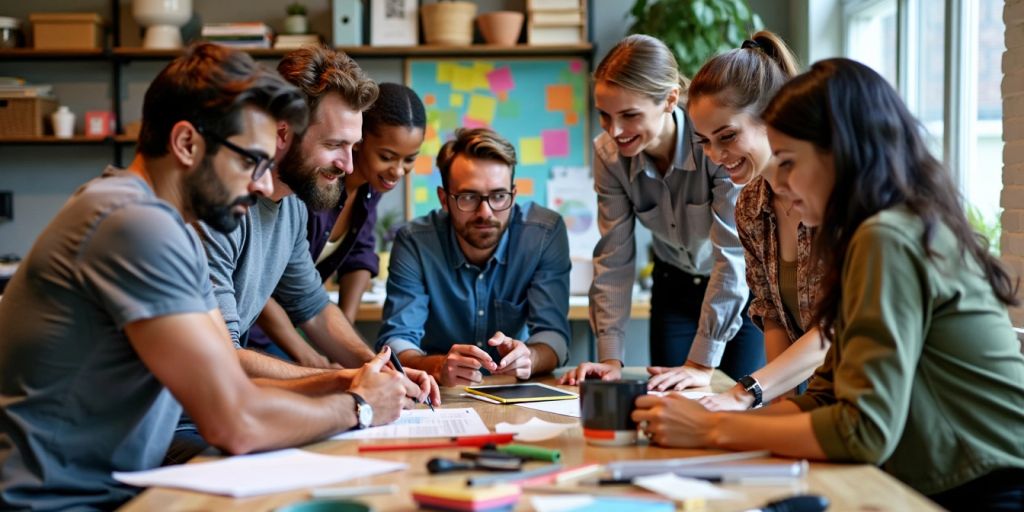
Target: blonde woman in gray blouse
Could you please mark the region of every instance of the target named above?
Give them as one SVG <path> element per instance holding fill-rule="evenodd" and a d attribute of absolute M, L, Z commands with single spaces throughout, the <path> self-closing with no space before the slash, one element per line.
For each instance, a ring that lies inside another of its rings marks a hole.
<path fill-rule="evenodd" d="M 743 252 L 735 226 L 734 211 L 740 188 L 730 180 L 729 169 L 709 162 L 694 139 L 693 130 L 685 110 L 677 104 L 686 91 L 686 79 L 679 74 L 674 58 L 662 42 L 646 35 L 632 35 L 620 41 L 595 70 L 595 102 L 605 132 L 594 140 L 594 174 L 601 238 L 594 250 L 595 277 L 589 293 L 591 326 L 597 338 L 599 363 L 584 363 L 564 376 L 561 382 L 574 385 L 593 375 L 608 380 L 619 378 L 625 351 L 625 328 L 629 318 L 636 261 L 635 223 L 637 219 L 653 233 L 654 266 L 650 334 L 651 362 L 649 388 L 661 390 L 707 385 L 716 366 L 737 379 L 765 365 L 763 337 L 745 314 L 748 297 Z"/>

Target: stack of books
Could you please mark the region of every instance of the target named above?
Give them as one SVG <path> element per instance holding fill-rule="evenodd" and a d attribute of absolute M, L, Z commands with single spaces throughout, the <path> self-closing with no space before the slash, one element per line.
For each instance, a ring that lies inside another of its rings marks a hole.
<path fill-rule="evenodd" d="M 0 77 L 0 98 L 54 98 L 53 86 L 49 84 L 41 84 L 35 85 L 26 83 L 24 79 L 16 77 Z"/>
<path fill-rule="evenodd" d="M 260 22 L 236 22 L 234 23 L 216 23 L 204 24 L 202 28 L 202 37 L 207 40 L 219 44 L 236 48 L 271 48 L 273 37 L 273 31 L 267 24 Z"/>
<path fill-rule="evenodd" d="M 298 35 L 284 34 L 282 35 L 278 35 L 275 41 L 274 46 L 275 49 L 294 49 L 310 45 L 318 45 L 321 43 L 319 35 L 315 34 L 300 34 Z"/>
<path fill-rule="evenodd" d="M 527 38 L 530 45 L 548 45 L 579 44 L 587 41 L 586 18 L 585 6 L 587 0 L 528 0 L 527 4 L 528 24 Z"/>

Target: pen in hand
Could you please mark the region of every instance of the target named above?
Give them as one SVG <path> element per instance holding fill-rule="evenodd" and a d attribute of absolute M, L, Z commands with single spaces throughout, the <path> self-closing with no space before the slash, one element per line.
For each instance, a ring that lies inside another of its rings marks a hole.
<path fill-rule="evenodd" d="M 405 375 L 406 375 L 405 371 L 395 351 L 391 349 L 390 357 L 390 361 L 395 370 Z M 435 411 L 430 396 L 428 395 L 423 403 L 424 403 L 429 407 L 431 411 Z"/>

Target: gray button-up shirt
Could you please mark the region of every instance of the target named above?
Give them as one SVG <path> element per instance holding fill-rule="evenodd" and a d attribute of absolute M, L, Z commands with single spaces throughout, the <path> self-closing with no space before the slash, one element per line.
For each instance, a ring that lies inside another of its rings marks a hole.
<path fill-rule="evenodd" d="M 741 187 L 733 183 L 723 168 L 708 162 L 699 146 L 693 142 L 692 126 L 684 110 L 676 106 L 672 114 L 676 127 L 676 146 L 671 167 L 663 176 L 645 153 L 631 158 L 621 156 L 612 137 L 604 132 L 594 140 L 594 176 L 601 238 L 594 250 L 595 277 L 589 293 L 591 325 L 597 335 L 599 359 L 623 359 L 625 330 L 631 305 L 631 293 L 635 272 L 636 248 L 634 232 L 636 218 L 653 233 L 653 251 L 658 259 L 689 273 L 710 276 L 697 331 L 689 356 L 690 361 L 717 368 L 727 343 L 741 328 L 741 314 L 748 297 L 743 251 L 736 230 L 734 210 Z"/>

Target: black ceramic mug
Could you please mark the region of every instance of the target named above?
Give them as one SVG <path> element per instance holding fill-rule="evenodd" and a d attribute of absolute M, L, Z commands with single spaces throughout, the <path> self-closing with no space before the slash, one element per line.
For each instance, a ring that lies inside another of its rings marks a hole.
<path fill-rule="evenodd" d="M 581 385 L 581 417 L 585 439 L 589 444 L 612 446 L 621 446 L 637 443 L 637 424 L 631 418 L 631 414 L 635 407 L 635 398 L 647 394 L 647 382 L 640 380 L 621 380 L 615 381 L 585 380 Z"/>

